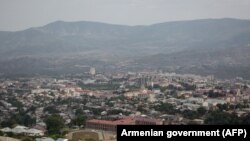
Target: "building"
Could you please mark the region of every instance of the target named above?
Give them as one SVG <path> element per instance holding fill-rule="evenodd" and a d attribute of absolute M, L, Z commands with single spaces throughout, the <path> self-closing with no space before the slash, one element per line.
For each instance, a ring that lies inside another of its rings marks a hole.
<path fill-rule="evenodd" d="M 95 75 L 96 73 L 96 72 L 95 68 L 91 67 L 90 70 L 90 72 L 89 72 L 91 75 Z"/>
<path fill-rule="evenodd" d="M 40 130 L 34 129 L 29 129 L 24 132 L 24 133 L 29 136 L 44 136 L 44 132 Z"/>
<path fill-rule="evenodd" d="M 163 125 L 163 120 L 151 118 L 139 117 L 141 118 L 136 118 L 135 123 L 135 125 Z"/>
<path fill-rule="evenodd" d="M 41 130 L 30 128 L 23 126 L 18 125 L 17 127 L 16 125 L 16 127 L 12 129 L 7 127 L 0 130 L 1 131 L 5 133 L 11 132 L 15 134 L 23 134 L 29 136 L 44 136 L 44 132 L 46 132 Z"/>
<path fill-rule="evenodd" d="M 8 127 L 5 128 L 1 129 L 0 130 L 1 131 L 5 133 L 10 132 L 12 132 L 12 129 Z"/>
<path fill-rule="evenodd" d="M 135 121 L 134 118 L 122 118 L 124 119 L 114 120 L 116 121 L 104 120 L 100 120 L 94 119 L 86 121 L 86 128 L 94 129 L 98 130 L 102 130 L 116 132 L 117 126 L 118 125 L 134 125 Z"/>
<path fill-rule="evenodd" d="M 59 138 L 55 141 L 68 141 L 68 139 L 63 138 Z"/>
<path fill-rule="evenodd" d="M 27 131 L 25 130 L 28 130 L 28 127 L 17 125 L 19 126 L 17 126 L 11 130 L 12 133 L 17 134 L 21 134 Z"/>
<path fill-rule="evenodd" d="M 204 120 L 202 119 L 193 119 L 195 120 L 190 120 L 189 123 L 191 125 L 203 125 L 204 124 Z"/>
<path fill-rule="evenodd" d="M 153 92 L 149 90 L 146 89 L 143 89 L 135 91 L 127 92 L 123 95 L 128 98 L 130 98 L 137 97 L 143 99 L 144 98 L 148 98 L 150 94 L 153 94 Z"/>
<path fill-rule="evenodd" d="M 32 127 L 34 129 L 40 130 L 44 132 L 46 132 L 46 127 L 47 129 L 45 122 L 43 126 L 43 123 L 39 123 Z"/>
<path fill-rule="evenodd" d="M 54 139 L 47 137 L 44 137 L 40 138 L 36 138 L 35 141 L 56 141 Z"/>

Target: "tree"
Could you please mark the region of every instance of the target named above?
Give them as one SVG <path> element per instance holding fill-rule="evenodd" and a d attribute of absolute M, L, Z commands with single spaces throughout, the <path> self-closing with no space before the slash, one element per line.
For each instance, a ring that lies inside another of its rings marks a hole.
<path fill-rule="evenodd" d="M 140 104 L 137 108 L 137 112 L 138 111 L 142 113 L 145 113 L 146 111 L 145 107 L 141 105 Z M 117 110 L 116 113 L 117 114 L 119 114 Z M 122 111 L 120 109 L 121 112 L 119 113 L 122 113 Z"/>
<path fill-rule="evenodd" d="M 165 92 L 167 89 L 167 87 L 161 87 L 160 90 L 161 92 Z"/>
<path fill-rule="evenodd" d="M 206 114 L 207 110 L 203 107 L 199 107 L 197 110 L 199 116 L 202 116 Z"/>
<path fill-rule="evenodd" d="M 245 90 L 249 87 L 246 85 L 244 85 L 243 88 Z"/>
<path fill-rule="evenodd" d="M 8 132 L 6 133 L 8 137 L 13 137 L 14 135 L 14 133 L 12 132 Z"/>
<path fill-rule="evenodd" d="M 225 111 L 223 110 L 228 111 L 230 107 L 229 108 L 229 104 L 225 103 L 226 104 L 218 104 L 217 106 L 220 111 Z"/>
<path fill-rule="evenodd" d="M 160 89 L 162 87 L 158 84 L 154 84 L 153 88 L 156 89 Z"/>
<path fill-rule="evenodd" d="M 43 111 L 46 112 L 50 113 L 51 114 L 59 113 L 61 111 L 59 111 L 53 106 L 47 106 L 49 107 L 45 107 Z"/>
<path fill-rule="evenodd" d="M 104 109 L 98 108 L 91 108 L 91 112 L 92 111 L 94 115 L 100 115 L 101 113 Z"/>
<path fill-rule="evenodd" d="M 226 95 L 218 92 L 214 92 L 213 90 L 210 90 L 207 95 L 209 96 L 207 97 L 216 98 L 221 97 Z"/>
<path fill-rule="evenodd" d="M 246 125 L 250 125 L 250 114 L 247 115 L 243 117 L 242 118 L 242 124 Z"/>
<path fill-rule="evenodd" d="M 30 138 L 26 138 L 22 139 L 22 141 L 32 141 L 32 139 Z"/>
<path fill-rule="evenodd" d="M 190 119 L 194 119 L 199 117 L 199 116 L 197 111 L 188 110 L 184 110 L 186 111 L 183 111 L 182 115 L 186 118 Z"/>
<path fill-rule="evenodd" d="M 14 120 L 18 122 L 16 123 L 26 126 L 31 126 L 35 124 L 36 122 L 36 118 L 32 118 L 32 117 L 26 114 L 21 113 L 20 115 L 20 113 L 15 115 L 11 118 L 16 119 Z"/>
<path fill-rule="evenodd" d="M 78 115 L 78 116 L 70 122 L 74 125 L 80 126 L 84 124 L 86 120 L 86 116 L 84 115 Z"/>
<path fill-rule="evenodd" d="M 241 120 L 235 113 L 231 114 L 225 112 L 219 111 L 214 111 L 210 113 L 209 113 L 206 118 L 205 121 L 206 124 L 215 125 L 225 125 L 223 124 L 231 125 L 240 124 L 241 122 Z"/>
<path fill-rule="evenodd" d="M 84 113 L 82 109 L 81 108 L 77 108 L 79 109 L 76 109 L 75 114 L 77 116 L 85 114 Z"/>
<path fill-rule="evenodd" d="M 184 89 L 188 91 L 193 90 L 197 89 L 196 88 L 196 86 L 191 84 L 185 83 L 181 83 L 181 84 L 184 88 Z"/>
<path fill-rule="evenodd" d="M 114 103 L 112 103 L 109 101 L 104 104 L 108 105 L 109 107 L 113 107 L 114 105 Z"/>
<path fill-rule="evenodd" d="M 61 128 L 62 130 L 65 124 L 64 125 L 64 121 L 63 118 L 59 115 L 54 114 L 54 115 L 49 116 L 45 121 L 45 122 L 47 126 L 48 134 L 60 134 Z"/>
<path fill-rule="evenodd" d="M 27 110 L 30 111 L 33 113 L 35 112 L 37 108 L 34 106 L 32 106 Z"/>
<path fill-rule="evenodd" d="M 155 107 L 155 110 L 162 112 L 165 112 L 169 114 L 173 114 L 176 113 L 176 110 L 175 110 L 173 105 L 168 103 L 161 103 L 161 105 Z"/>
<path fill-rule="evenodd" d="M 109 115 L 117 115 L 121 113 L 123 113 L 123 111 L 119 109 L 112 109 L 114 110 L 110 110 L 106 113 Z M 139 111 L 138 108 L 137 110 Z"/>
<path fill-rule="evenodd" d="M 9 119 L 6 121 L 1 122 L 1 127 L 13 127 L 16 123 L 16 121 L 12 119 Z"/>

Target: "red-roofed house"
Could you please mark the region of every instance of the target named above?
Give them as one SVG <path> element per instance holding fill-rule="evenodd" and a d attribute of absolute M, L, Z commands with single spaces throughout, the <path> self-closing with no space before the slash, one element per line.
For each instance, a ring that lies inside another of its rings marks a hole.
<path fill-rule="evenodd" d="M 135 123 L 137 125 L 163 125 L 163 121 L 159 119 L 149 118 L 139 117 L 141 118 L 136 118 Z"/>
<path fill-rule="evenodd" d="M 133 118 L 122 118 L 124 119 L 114 120 L 116 121 L 104 120 L 100 120 L 94 119 L 86 121 L 86 128 L 101 130 L 116 132 L 117 126 L 118 125 L 134 125 L 135 121 L 135 119 Z"/>

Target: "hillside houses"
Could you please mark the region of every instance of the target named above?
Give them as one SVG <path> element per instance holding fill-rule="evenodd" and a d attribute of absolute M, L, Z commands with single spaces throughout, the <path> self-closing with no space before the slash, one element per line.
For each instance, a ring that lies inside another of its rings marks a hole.
<path fill-rule="evenodd" d="M 13 128 L 12 129 L 8 127 L 0 129 L 2 132 L 7 133 L 12 132 L 10 133 L 17 134 L 21 134 L 29 136 L 44 136 L 45 131 L 44 133 L 44 131 L 32 128 L 30 128 L 23 126 L 17 125 L 19 126 L 17 126 Z"/>

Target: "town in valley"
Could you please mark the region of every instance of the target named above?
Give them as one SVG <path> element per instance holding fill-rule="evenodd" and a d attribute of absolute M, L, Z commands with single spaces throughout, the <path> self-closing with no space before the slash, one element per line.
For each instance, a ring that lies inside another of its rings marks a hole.
<path fill-rule="evenodd" d="M 6 78 L 1 78 L 0 83 L 0 120 L 1 126 L 0 133 L 6 136 L 25 139 L 48 140 L 55 138 L 69 140 L 79 140 L 84 137 L 88 136 L 87 140 L 93 140 L 97 139 L 106 140 L 116 140 L 116 133 L 117 125 L 185 125 L 196 124 L 200 125 L 205 124 L 211 125 L 218 124 L 250 124 L 250 109 L 249 105 L 250 95 L 250 81 L 239 77 L 232 79 L 218 79 L 213 76 L 204 76 L 188 74 L 180 74 L 164 72 L 162 70 L 133 72 L 128 71 L 106 72 L 100 72 L 93 67 L 89 67 L 89 71 L 77 74 L 71 74 L 59 75 L 55 77 L 42 75 L 30 77 Z"/>

